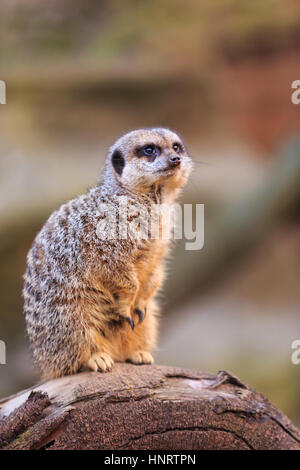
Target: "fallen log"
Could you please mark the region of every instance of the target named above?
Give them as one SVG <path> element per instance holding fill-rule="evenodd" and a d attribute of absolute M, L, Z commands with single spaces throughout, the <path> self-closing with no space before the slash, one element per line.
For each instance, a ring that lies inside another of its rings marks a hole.
<path fill-rule="evenodd" d="M 136 366 L 128 364 L 117 364 L 111 373 L 85 372 L 43 383 L 0 401 L 0 448 L 13 450 L 24 449 L 79 449 L 140 450 L 251 449 L 300 449 L 300 431 L 277 409 L 262 396 L 229 372 L 222 371 L 215 375 L 183 369 L 161 366 Z"/>

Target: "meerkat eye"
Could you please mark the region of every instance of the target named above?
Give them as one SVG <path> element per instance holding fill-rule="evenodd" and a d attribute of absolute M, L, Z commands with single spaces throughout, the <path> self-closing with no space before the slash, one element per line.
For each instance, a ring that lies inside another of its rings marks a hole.
<path fill-rule="evenodd" d="M 174 151 L 177 153 L 179 153 L 182 149 L 181 145 L 178 143 L 174 143 L 173 146 Z"/>
<path fill-rule="evenodd" d="M 160 147 L 156 146 L 158 145 L 152 144 L 151 143 L 146 145 L 145 145 L 136 149 L 136 155 L 139 157 L 148 157 L 148 161 L 149 159 L 152 163 L 160 153 Z"/>
<path fill-rule="evenodd" d="M 156 149 L 154 145 L 149 145 L 145 146 L 143 150 L 144 150 L 144 154 L 147 156 L 152 156 L 156 153 Z"/>

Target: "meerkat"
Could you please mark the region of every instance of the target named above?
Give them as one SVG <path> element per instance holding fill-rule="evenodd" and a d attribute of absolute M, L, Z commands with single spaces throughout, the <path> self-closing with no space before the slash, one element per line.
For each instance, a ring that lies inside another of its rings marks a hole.
<path fill-rule="evenodd" d="M 186 182 L 192 167 L 192 161 L 181 138 L 175 132 L 162 128 L 134 130 L 123 136 L 110 148 L 102 181 L 86 193 L 64 204 L 52 214 L 36 237 L 27 257 L 27 268 L 24 277 L 24 307 L 28 336 L 35 361 L 41 370 L 44 380 L 72 374 L 84 369 L 95 371 L 110 371 L 114 363 L 127 361 L 137 364 L 148 364 L 154 362 L 151 353 L 156 344 L 158 307 L 155 296 L 164 279 L 164 263 L 169 249 L 170 241 L 161 237 L 135 237 L 129 234 L 126 238 L 117 237 L 110 239 L 98 229 L 104 216 L 99 207 L 103 205 L 120 215 L 119 200 L 125 196 L 131 206 L 140 205 L 149 209 L 155 205 L 171 205 Z"/>

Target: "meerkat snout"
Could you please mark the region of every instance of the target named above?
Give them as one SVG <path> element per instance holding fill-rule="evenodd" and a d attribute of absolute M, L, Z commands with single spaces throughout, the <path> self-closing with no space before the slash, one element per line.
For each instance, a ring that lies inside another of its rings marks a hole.
<path fill-rule="evenodd" d="M 181 161 L 181 158 L 177 155 L 170 155 L 168 159 L 169 164 L 171 167 L 175 167 L 180 165 Z"/>

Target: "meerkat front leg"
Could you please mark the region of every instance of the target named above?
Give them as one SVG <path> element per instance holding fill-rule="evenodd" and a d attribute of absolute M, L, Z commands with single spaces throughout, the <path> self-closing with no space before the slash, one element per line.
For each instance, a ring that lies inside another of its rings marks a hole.
<path fill-rule="evenodd" d="M 132 330 L 134 330 L 135 324 L 134 320 L 132 316 L 132 304 L 136 295 L 132 293 L 127 291 L 128 292 L 122 292 L 119 296 L 117 314 L 121 319 L 127 322 L 130 326 Z"/>
<path fill-rule="evenodd" d="M 118 277 L 113 281 L 113 288 L 114 294 L 117 299 L 116 314 L 130 325 L 132 330 L 134 330 L 135 324 L 133 316 L 133 308 L 139 287 L 139 283 L 137 278 L 133 271 L 131 273 L 130 271 L 125 274 L 118 273 Z"/>
<path fill-rule="evenodd" d="M 132 335 L 132 339 L 129 344 L 126 344 L 126 361 L 139 365 L 142 364 L 152 364 L 154 360 L 150 352 L 155 348 L 157 337 L 157 321 L 158 307 L 156 303 L 155 299 L 150 299 L 147 308 L 147 313 L 145 318 L 143 322 L 137 326 L 136 330 L 134 335 Z"/>
<path fill-rule="evenodd" d="M 161 285 L 163 281 L 163 269 L 160 267 L 150 274 L 148 279 L 141 283 L 140 288 L 136 297 L 134 311 L 135 314 L 138 315 L 139 323 L 143 321 L 147 313 L 147 306 L 151 298 L 153 298 Z"/>

